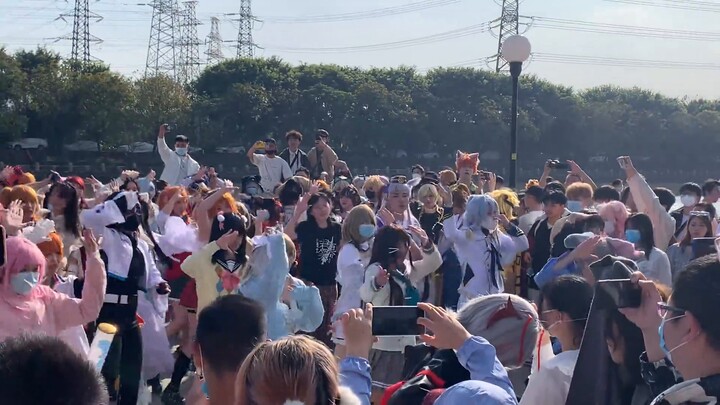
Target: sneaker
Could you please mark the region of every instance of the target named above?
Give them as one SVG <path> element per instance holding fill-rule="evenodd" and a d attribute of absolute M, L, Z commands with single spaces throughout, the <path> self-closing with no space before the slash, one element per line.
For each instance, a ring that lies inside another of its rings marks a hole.
<path fill-rule="evenodd" d="M 162 404 L 167 405 L 180 405 L 185 404 L 185 400 L 176 389 L 167 388 L 162 394 L 161 399 Z"/>

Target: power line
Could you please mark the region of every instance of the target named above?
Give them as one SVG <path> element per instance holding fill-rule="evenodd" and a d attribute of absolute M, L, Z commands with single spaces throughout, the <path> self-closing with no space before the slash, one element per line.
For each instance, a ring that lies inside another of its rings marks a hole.
<path fill-rule="evenodd" d="M 495 71 L 498 73 L 507 66 L 507 62 L 502 58 L 501 51 L 503 43 L 508 37 L 519 34 L 519 0 L 502 0 L 502 13 L 501 13 L 498 37 L 498 44 L 495 65 Z"/>
<path fill-rule="evenodd" d="M 642 59 L 620 58 L 596 56 L 575 55 L 546 53 L 534 53 L 532 61 L 537 62 L 588 65 L 603 66 L 626 67 L 636 67 L 661 69 L 700 70 L 720 70 L 720 64 L 714 63 L 693 62 L 681 61 L 653 60 Z"/>
<path fill-rule="evenodd" d="M 720 12 L 720 4 L 718 7 L 712 6 L 701 6 L 697 4 L 692 4 L 684 5 L 669 3 L 661 3 L 654 0 L 603 0 L 608 2 L 628 4 L 674 9 L 684 10 L 689 11 L 695 11 Z"/>
<path fill-rule="evenodd" d="M 102 17 L 90 11 L 89 6 L 89 0 L 76 0 L 72 14 L 62 14 L 57 18 L 66 22 L 65 18 L 73 17 L 73 29 L 71 34 L 57 38 L 56 41 L 70 39 L 72 48 L 70 60 L 74 62 L 73 66 L 78 69 L 81 65 L 89 63 L 91 59 L 90 42 L 99 43 L 103 41 L 90 34 L 90 20 L 101 21 Z"/>
<path fill-rule="evenodd" d="M 489 32 L 492 21 L 431 35 L 422 37 L 399 41 L 368 45 L 341 47 L 307 48 L 302 48 L 275 46 L 268 46 L 266 49 L 291 53 L 338 53 L 357 52 L 378 51 L 423 45 L 458 38 L 464 37 L 480 33 Z"/>
<path fill-rule="evenodd" d="M 179 31 L 179 37 L 176 51 L 180 51 L 177 60 L 177 81 L 183 84 L 188 84 L 198 76 L 201 64 L 199 54 L 200 42 L 198 38 L 197 27 L 201 24 L 196 15 L 197 0 L 190 0 L 184 2 L 184 9 L 178 10 L 178 14 L 179 21 L 178 25 Z"/>
<path fill-rule="evenodd" d="M 425 0 L 407 4 L 359 12 L 301 17 L 269 16 L 260 16 L 259 18 L 265 22 L 291 24 L 317 23 L 328 22 L 338 22 L 376 18 L 410 13 L 457 3 L 461 0 Z"/>
<path fill-rule="evenodd" d="M 544 28 L 558 30 L 607 34 L 668 39 L 677 39 L 699 41 L 715 41 L 720 40 L 720 31 L 700 31 L 678 30 L 650 27 L 600 23 L 532 16 L 534 17 L 530 17 L 533 28 Z"/>

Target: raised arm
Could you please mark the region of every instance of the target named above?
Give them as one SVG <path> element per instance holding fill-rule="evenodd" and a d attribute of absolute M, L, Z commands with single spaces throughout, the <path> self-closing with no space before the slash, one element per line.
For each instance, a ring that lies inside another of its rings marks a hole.
<path fill-rule="evenodd" d="M 213 217 L 215 216 L 211 216 L 210 210 L 222 199 L 223 195 L 236 189 L 233 187 L 224 187 L 214 192 L 208 197 L 200 202 L 195 209 L 193 213 L 193 217 L 198 227 L 198 240 L 202 243 L 207 243 L 209 240 Z"/>
<path fill-rule="evenodd" d="M 57 330 L 61 331 L 70 327 L 87 324 L 96 320 L 103 304 L 106 286 L 106 276 L 105 267 L 100 257 L 97 242 L 91 231 L 85 230 L 83 234 L 83 241 L 87 254 L 85 277 L 81 299 L 70 298 L 66 295 L 54 292 L 48 297 L 52 302 L 49 308 L 53 311 Z"/>
<path fill-rule="evenodd" d="M 166 142 L 165 137 L 167 130 L 167 124 L 162 124 L 158 131 L 157 147 L 162 161 L 166 164 L 172 158 L 173 152 L 168 146 Z"/>
<path fill-rule="evenodd" d="M 570 173 L 576 175 L 580 178 L 582 182 L 588 184 L 589 184 L 594 191 L 597 187 L 595 183 L 592 179 L 576 162 L 570 160 L 567 162 L 570 168 Z"/>

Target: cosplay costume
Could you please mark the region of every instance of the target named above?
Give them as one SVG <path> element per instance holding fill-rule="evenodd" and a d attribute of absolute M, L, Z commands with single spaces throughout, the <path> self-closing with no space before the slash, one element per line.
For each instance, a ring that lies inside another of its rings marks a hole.
<path fill-rule="evenodd" d="M 98 318 L 98 323 L 110 323 L 118 328 L 102 372 L 111 393 L 118 374 L 120 378 L 120 387 L 117 404 L 137 404 L 141 376 L 143 353 L 141 332 L 137 321 L 138 291 L 145 293 L 163 283 L 148 244 L 138 237 L 138 230 L 143 219 L 137 192 L 120 192 L 112 199 L 91 209 L 83 210 L 81 214 L 82 223 L 102 237 L 101 248 L 101 256 L 106 264 L 108 280 L 104 303 Z"/>
<path fill-rule="evenodd" d="M 267 338 L 274 340 L 293 334 L 299 330 L 306 332 L 312 332 L 322 323 L 324 312 L 318 287 L 309 287 L 300 281 L 293 280 L 294 289 L 291 294 L 290 307 L 280 301 L 290 269 L 285 246 L 286 240 L 282 233 L 272 233 L 268 235 L 257 236 L 251 240 L 254 247 L 249 268 L 249 275 L 244 279 L 239 287 L 239 293 L 248 298 L 258 301 L 265 309 L 267 321 Z"/>
<path fill-rule="evenodd" d="M 517 254 L 528 249 L 529 245 L 527 238 L 521 230 L 513 224 L 506 230 L 507 234 L 501 233 L 498 229 L 498 219 L 499 209 L 496 201 L 488 195 L 472 195 L 468 201 L 465 213 L 458 220 L 456 226 L 444 228 L 445 236 L 454 246 L 463 271 L 462 283 L 459 289 L 460 297 L 458 304 L 458 310 L 468 301 L 478 296 L 498 293 L 504 291 L 503 268 L 513 263 Z"/>
<path fill-rule="evenodd" d="M 479 153 L 466 153 L 458 150 L 456 153 L 456 169 L 458 177 L 458 184 L 463 184 L 467 186 L 472 194 L 477 194 L 479 190 L 476 184 L 472 180 L 472 176 L 478 174 L 479 158 Z"/>

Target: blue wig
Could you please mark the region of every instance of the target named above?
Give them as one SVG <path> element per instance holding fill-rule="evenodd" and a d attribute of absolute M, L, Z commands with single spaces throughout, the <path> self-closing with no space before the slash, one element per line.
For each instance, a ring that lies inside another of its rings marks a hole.
<path fill-rule="evenodd" d="M 471 195 L 467 203 L 465 212 L 463 216 L 463 222 L 471 231 L 476 232 L 481 230 L 484 219 L 491 215 L 497 215 L 499 212 L 499 207 L 494 198 L 486 194 L 480 195 Z"/>

